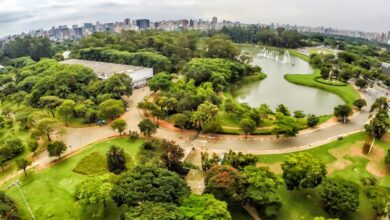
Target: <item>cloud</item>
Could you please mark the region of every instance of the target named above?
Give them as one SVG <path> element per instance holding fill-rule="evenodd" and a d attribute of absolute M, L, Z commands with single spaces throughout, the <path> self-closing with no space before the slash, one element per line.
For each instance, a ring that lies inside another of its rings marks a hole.
<path fill-rule="evenodd" d="M 224 19 L 249 23 L 284 23 L 315 26 L 328 26 L 346 29 L 355 29 L 371 31 L 385 31 L 390 30 L 390 0 L 328 0 L 324 1 L 302 0 L 0 0 L 0 36 L 27 31 L 32 29 L 47 28 L 64 24 L 80 24 L 86 22 L 110 22 L 119 21 L 127 17 L 132 19 L 141 18 L 148 18 L 154 20 L 189 18 L 211 19 L 212 16 L 217 16 L 220 20 Z"/>

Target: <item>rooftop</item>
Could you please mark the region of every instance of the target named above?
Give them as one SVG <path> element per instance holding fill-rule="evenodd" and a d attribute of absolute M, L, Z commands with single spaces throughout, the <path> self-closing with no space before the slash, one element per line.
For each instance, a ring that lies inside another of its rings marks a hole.
<path fill-rule="evenodd" d="M 111 63 L 95 61 L 84 60 L 76 59 L 68 59 L 70 60 L 61 61 L 62 64 L 79 64 L 92 69 L 98 77 L 98 78 L 105 79 L 109 78 L 111 76 L 116 73 L 124 73 L 128 75 L 132 78 L 134 82 L 147 79 L 153 77 L 153 68 L 149 68 L 145 67 L 128 65 Z"/>

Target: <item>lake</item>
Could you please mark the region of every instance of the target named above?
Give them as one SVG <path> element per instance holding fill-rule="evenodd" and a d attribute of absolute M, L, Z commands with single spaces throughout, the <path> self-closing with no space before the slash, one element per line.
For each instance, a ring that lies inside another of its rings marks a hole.
<path fill-rule="evenodd" d="M 240 47 L 243 52 L 247 52 L 251 54 L 253 59 L 252 64 L 260 66 L 267 76 L 264 80 L 244 83 L 238 83 L 232 87 L 232 94 L 239 103 L 247 103 L 252 107 L 258 107 L 264 103 L 268 105 L 273 109 L 279 104 L 283 104 L 287 106 L 291 112 L 298 110 L 302 110 L 306 113 L 320 115 L 333 114 L 333 108 L 338 105 L 344 104 L 344 101 L 337 95 L 319 89 L 302 86 L 290 83 L 284 79 L 284 74 L 312 74 L 313 70 L 308 63 L 297 57 L 293 56 L 288 57 L 284 50 L 279 50 L 253 45 L 245 45 Z"/>

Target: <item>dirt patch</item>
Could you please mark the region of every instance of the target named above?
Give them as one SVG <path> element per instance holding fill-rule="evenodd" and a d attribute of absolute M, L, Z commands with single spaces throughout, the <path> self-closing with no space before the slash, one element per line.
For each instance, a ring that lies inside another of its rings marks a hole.
<path fill-rule="evenodd" d="M 390 142 L 390 133 L 389 132 L 385 134 L 381 139 L 382 141 L 386 142 Z"/>
<path fill-rule="evenodd" d="M 363 153 L 363 151 L 364 141 L 359 141 L 352 145 L 350 149 L 351 149 L 351 154 L 352 156 L 361 157 L 368 159 L 371 159 L 368 156 Z M 375 151 L 375 150 L 376 149 L 372 150 Z"/>
<path fill-rule="evenodd" d="M 370 161 L 368 162 L 366 166 L 366 170 L 373 175 L 380 177 L 382 177 L 386 175 L 389 171 L 387 167 L 386 167 L 384 163 L 384 159 L 386 154 L 384 149 L 376 146 L 374 144 L 374 146 L 369 157 L 368 157 Z"/>
<path fill-rule="evenodd" d="M 343 148 L 333 148 L 329 150 L 328 149 L 329 154 L 330 154 L 336 158 L 340 159 L 349 154 L 350 152 L 350 148 L 346 147 L 341 147 Z"/>
<path fill-rule="evenodd" d="M 328 174 L 332 174 L 335 170 L 341 170 L 345 169 L 353 164 L 353 162 L 349 160 L 342 158 L 340 158 L 332 163 L 327 165 Z"/>
<path fill-rule="evenodd" d="M 278 174 L 282 174 L 281 164 L 283 163 L 280 162 L 278 162 L 273 164 L 261 163 L 257 163 L 256 166 L 259 167 L 267 167 L 269 168 L 271 172 Z"/>

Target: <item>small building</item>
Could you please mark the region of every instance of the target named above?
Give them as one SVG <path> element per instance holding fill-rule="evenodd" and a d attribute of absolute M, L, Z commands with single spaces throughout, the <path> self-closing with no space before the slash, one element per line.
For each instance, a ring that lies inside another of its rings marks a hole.
<path fill-rule="evenodd" d="M 382 62 L 381 67 L 381 71 L 386 75 L 390 76 L 390 63 L 386 63 Z"/>
<path fill-rule="evenodd" d="M 153 77 L 153 68 L 148 68 L 144 67 L 127 65 L 95 61 L 84 60 L 76 59 L 68 59 L 70 60 L 61 61 L 62 64 L 79 64 L 92 69 L 95 73 L 99 79 L 105 80 L 115 74 L 120 73 L 124 73 L 131 77 L 133 84 L 133 88 L 138 88 L 143 87 L 147 85 L 147 80 Z"/>

